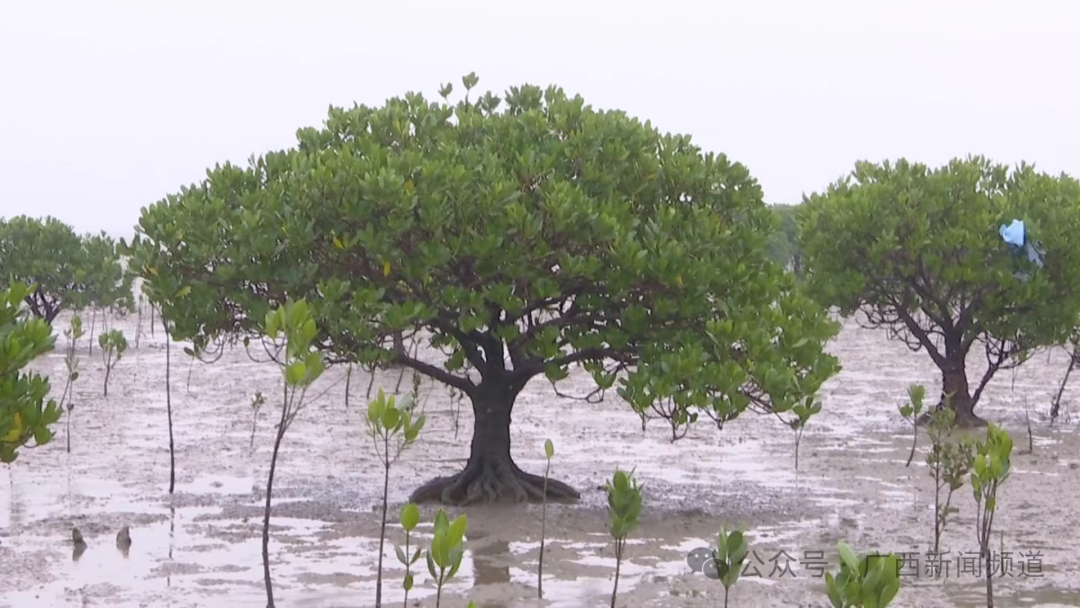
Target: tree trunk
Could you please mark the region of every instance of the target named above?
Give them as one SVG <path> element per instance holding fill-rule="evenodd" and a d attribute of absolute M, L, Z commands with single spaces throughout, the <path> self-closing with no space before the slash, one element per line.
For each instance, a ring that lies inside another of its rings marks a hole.
<path fill-rule="evenodd" d="M 973 410 L 975 405 L 973 401 L 966 373 L 966 358 L 963 354 L 957 355 L 950 354 L 947 358 L 946 363 L 942 368 L 942 403 L 948 397 L 951 406 L 956 415 L 955 422 L 959 427 L 979 427 L 986 426 L 987 422 L 975 415 Z"/>
<path fill-rule="evenodd" d="M 507 382 L 485 381 L 470 394 L 474 416 L 474 429 L 469 460 L 464 470 L 452 476 L 435 478 L 417 489 L 410 498 L 412 503 L 437 502 L 457 506 L 481 502 L 525 502 L 542 503 L 544 496 L 544 477 L 523 472 L 512 460 L 510 434 L 511 414 L 516 394 Z M 579 493 L 563 482 L 547 479 L 547 501 L 552 502 L 572 502 L 580 498 Z"/>

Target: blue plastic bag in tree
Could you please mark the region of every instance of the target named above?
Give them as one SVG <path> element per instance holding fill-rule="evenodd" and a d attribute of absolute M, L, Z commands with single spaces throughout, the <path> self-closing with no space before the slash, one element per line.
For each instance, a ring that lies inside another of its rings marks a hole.
<path fill-rule="evenodd" d="M 1024 223 L 1020 220 L 1014 220 L 1007 226 L 1002 224 L 999 229 L 999 233 L 1012 252 L 1018 257 L 1025 252 L 1028 261 L 1035 264 L 1039 269 L 1043 268 L 1043 260 L 1044 252 L 1040 244 L 1031 242 L 1027 238 Z M 1026 272 L 1019 272 L 1015 275 L 1023 281 L 1030 277 Z"/>
<path fill-rule="evenodd" d="M 1014 220 L 1008 226 L 1004 225 L 1000 225 L 999 232 L 1005 242 L 1015 248 L 1023 248 L 1025 241 L 1025 228 L 1024 223 L 1020 220 Z"/>

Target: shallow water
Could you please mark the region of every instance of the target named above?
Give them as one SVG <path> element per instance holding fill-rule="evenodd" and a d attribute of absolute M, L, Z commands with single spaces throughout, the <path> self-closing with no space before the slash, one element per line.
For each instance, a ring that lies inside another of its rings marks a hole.
<path fill-rule="evenodd" d="M 895 414 L 910 382 L 923 382 L 934 395 L 937 376 L 928 358 L 851 323 L 829 348 L 840 357 L 845 370 L 824 387 L 822 414 L 810 422 L 801 442 L 798 472 L 794 467 L 794 434 L 774 418 L 747 416 L 721 431 L 702 423 L 673 445 L 670 430 L 654 420 L 643 434 L 639 419 L 615 398 L 594 406 L 556 396 L 548 383 L 537 379 L 518 399 L 512 433 L 515 459 L 525 470 L 543 472 L 543 439 L 551 437 L 557 450 L 551 473 L 582 491 L 581 505 L 549 505 L 542 602 L 535 597 L 540 507 L 468 508 L 467 552 L 457 577 L 443 591 L 442 606 L 554 606 L 572 608 L 609 605 L 615 565 L 599 488 L 615 467 L 634 468 L 646 487 L 646 512 L 628 547 L 619 583 L 619 606 L 716 606 L 723 592 L 718 582 L 690 573 L 686 553 L 711 542 L 720 526 L 745 526 L 753 551 L 747 562 L 761 577 L 745 576 L 732 591 L 732 606 L 827 606 L 818 566 L 836 569 L 835 542 L 844 539 L 860 551 L 926 552 L 932 539 L 932 484 L 924 463 L 925 433 L 911 467 L 904 466 L 911 443 L 910 428 Z M 160 332 L 129 351 L 111 375 L 108 400 L 101 397 L 102 365 L 97 353 L 83 360 L 71 425 L 72 453 L 66 453 L 64 425 L 51 445 L 22 452 L 18 462 L 0 473 L 0 606 L 167 606 L 172 607 L 265 606 L 261 559 L 261 512 L 280 377 L 274 365 L 252 361 L 242 350 L 229 351 L 216 364 L 191 364 L 178 345 L 172 349 L 171 381 L 177 466 L 176 492 L 170 497 L 163 343 Z M 285 440 L 275 481 L 271 552 L 276 599 L 280 605 L 319 608 L 373 605 L 379 529 L 377 512 L 381 473 L 362 421 L 368 376 L 354 374 L 349 409 L 344 406 L 344 369 L 329 370 L 313 392 L 329 389 L 300 416 Z M 987 391 L 978 411 L 1009 429 L 1016 441 L 1013 476 L 1000 492 L 995 527 L 1014 556 L 1012 574 L 994 580 L 997 606 L 1080 606 L 1080 565 L 1074 562 L 1078 516 L 1069 504 L 1080 484 L 1080 439 L 1072 420 L 1049 426 L 1045 414 L 1066 362 L 1060 353 L 1038 356 L 1016 374 L 1002 373 Z M 467 456 L 472 417 L 466 404 L 457 421 L 446 391 L 424 382 L 428 427 L 395 466 L 390 484 L 391 520 L 417 482 L 461 468 Z M 974 501 L 966 487 L 953 498 L 960 511 L 941 541 L 952 559 L 949 573 L 936 580 L 926 574 L 924 556 L 893 606 L 981 606 L 986 583 L 964 570 L 964 554 L 975 552 Z M 400 605 L 402 569 L 390 544 L 404 541 L 401 528 L 390 526 L 384 564 L 384 600 Z M 420 558 L 410 605 L 434 606 L 434 586 Z M 253 449 L 251 395 L 261 390 L 269 402 L 258 417 Z M 589 391 L 587 378 L 576 373 L 559 391 L 583 395 Z M 63 377 L 60 350 L 38 367 L 56 378 Z M 114 545 L 115 534 L 128 524 L 133 543 L 126 555 Z M 69 540 L 73 524 L 81 530 L 89 546 L 76 555 Z M 398 371 L 376 377 L 376 387 L 394 391 Z M 119 321 L 133 346 L 134 318 Z M 1028 448 L 1027 419 L 1031 419 L 1034 454 L 1018 453 Z M 431 526 L 423 523 L 412 541 L 425 542 Z M 421 518 L 429 523 L 436 509 L 424 507 Z"/>

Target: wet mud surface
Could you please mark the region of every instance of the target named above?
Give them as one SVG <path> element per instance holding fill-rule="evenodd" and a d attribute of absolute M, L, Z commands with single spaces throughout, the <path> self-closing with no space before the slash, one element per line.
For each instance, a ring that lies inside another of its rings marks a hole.
<path fill-rule="evenodd" d="M 894 607 L 984 606 L 985 582 L 970 571 L 976 545 L 974 500 L 967 486 L 953 498 L 960 511 L 943 536 L 947 565 L 938 579 L 927 573 L 933 523 L 933 483 L 924 464 L 927 437 L 922 433 L 912 466 L 904 467 L 913 436 L 896 411 L 911 382 L 926 383 L 928 396 L 937 393 L 937 374 L 926 356 L 850 323 L 830 347 L 845 368 L 822 392 L 823 412 L 811 421 L 801 440 L 798 472 L 794 466 L 794 433 L 777 419 L 748 415 L 722 430 L 701 423 L 672 445 L 670 429 L 657 419 L 643 432 L 639 418 L 615 397 L 596 405 L 557 396 L 548 382 L 536 379 L 517 400 L 512 433 L 514 458 L 524 470 L 543 474 L 543 441 L 550 437 L 557 448 L 551 474 L 582 491 L 580 505 L 548 505 L 543 601 L 535 598 L 541 507 L 448 509 L 468 514 L 467 552 L 458 575 L 443 591 L 442 607 L 464 607 L 471 598 L 481 607 L 542 606 L 574 608 L 609 605 L 615 562 L 600 488 L 616 467 L 634 468 L 645 487 L 645 513 L 628 546 L 619 585 L 619 606 L 722 606 L 721 584 L 689 570 L 686 554 L 712 541 L 721 525 L 746 528 L 752 551 L 749 571 L 731 591 L 731 606 L 828 606 L 819 567 L 836 570 L 836 541 L 844 539 L 860 552 L 889 551 L 918 553 Z M 177 474 L 175 495 L 170 495 L 164 342 L 160 331 L 134 348 L 135 318 L 119 321 L 133 345 L 111 375 L 108 399 L 102 397 L 103 366 L 97 350 L 87 358 L 85 338 L 68 454 L 63 423 L 51 445 L 22 452 L 17 463 L 0 471 L 0 607 L 56 606 L 174 607 L 265 606 L 261 561 L 261 512 L 281 383 L 274 364 L 253 361 L 239 348 L 212 364 L 194 363 L 173 345 L 171 373 Z M 332 369 L 312 389 L 318 397 L 298 418 L 283 443 L 274 490 L 271 550 L 276 599 L 281 607 L 318 608 L 373 606 L 378 542 L 381 471 L 363 421 L 368 375 L 355 373 L 346 409 L 344 369 Z M 1001 490 L 994 527 L 1012 558 L 1005 575 L 994 580 L 996 606 L 1080 607 L 1079 516 L 1071 505 L 1080 488 L 1080 433 L 1075 416 L 1050 425 L 1045 413 L 1067 363 L 1062 353 L 1041 354 L 1016 373 L 1004 372 L 988 388 L 977 412 L 1004 427 L 1014 436 L 1013 476 Z M 467 456 L 472 420 L 467 402 L 459 412 L 444 388 L 423 383 L 428 426 L 394 466 L 390 483 L 391 520 L 419 482 L 460 470 Z M 400 606 L 402 569 L 390 543 L 404 542 L 400 527 L 390 528 L 385 556 L 384 602 Z M 435 588 L 421 557 L 409 605 L 434 606 Z M 57 351 L 36 366 L 59 383 L 64 369 L 60 338 Z M 582 396 L 591 390 L 587 376 L 575 373 L 559 391 Z M 253 392 L 266 395 L 251 448 Z M 399 373 L 380 373 L 374 385 L 394 392 Z M 132 543 L 125 553 L 114 542 L 120 528 L 129 525 Z M 88 545 L 79 551 L 71 543 L 71 526 L 79 527 Z M 436 508 L 424 507 L 421 521 L 430 522 Z M 419 539 L 424 543 L 431 524 L 420 524 Z M 1029 418 L 1034 452 L 1026 454 Z"/>

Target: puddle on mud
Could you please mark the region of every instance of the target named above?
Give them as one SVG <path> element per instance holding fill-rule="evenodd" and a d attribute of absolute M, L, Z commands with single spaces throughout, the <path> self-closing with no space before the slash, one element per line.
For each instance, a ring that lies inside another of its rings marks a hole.
<path fill-rule="evenodd" d="M 653 421 L 644 433 L 636 416 L 615 400 L 587 407 L 556 397 L 545 382 L 532 383 L 517 401 L 512 432 L 514 457 L 524 470 L 543 471 L 542 441 L 550 436 L 557 448 L 551 474 L 579 488 L 584 498 L 578 506 L 549 505 L 544 564 L 544 601 L 536 599 L 540 507 L 469 508 L 468 548 L 458 575 L 444 590 L 444 606 L 545 606 L 573 608 L 608 605 L 615 564 L 599 488 L 615 467 L 634 467 L 646 487 L 643 520 L 627 547 L 619 585 L 620 606 L 715 606 L 721 593 L 716 582 L 690 572 L 685 555 L 693 548 L 711 544 L 719 527 L 745 527 L 760 577 L 746 576 L 732 592 L 734 606 L 824 605 L 820 567 L 836 568 L 835 544 L 843 539 L 860 551 L 926 552 L 932 524 L 932 484 L 923 461 L 928 440 L 920 433 L 916 457 L 907 468 L 911 429 L 895 414 L 910 382 L 925 382 L 934 391 L 937 373 L 924 358 L 889 343 L 879 334 L 849 327 L 831 347 L 846 368 L 822 390 L 823 412 L 806 428 L 799 451 L 799 471 L 794 468 L 794 434 L 774 419 L 746 417 L 720 432 L 701 424 L 673 445 L 669 430 Z M 174 348 L 172 393 L 177 466 L 176 494 L 169 496 L 163 340 L 147 338 L 114 371 L 108 400 L 100 398 L 100 364 L 87 359 L 72 422 L 72 454 L 66 454 L 63 425 L 52 445 L 24 451 L 15 466 L 0 468 L 0 572 L 0 607 L 136 606 L 200 607 L 265 605 L 261 560 L 261 513 L 273 422 L 270 405 L 258 416 L 251 448 L 251 393 L 277 394 L 277 370 L 253 362 L 240 350 L 211 365 L 191 364 Z M 362 421 L 367 380 L 354 378 L 350 409 L 344 407 L 343 369 L 326 372 L 327 392 L 299 418 L 284 442 L 276 485 L 271 550 L 276 597 L 281 605 L 315 608 L 370 606 L 374 596 L 381 480 Z M 1065 362 L 1033 360 L 1010 382 L 992 383 L 979 410 L 1015 433 L 1014 476 L 1002 490 L 996 529 L 1004 534 L 1007 550 L 1039 553 L 1043 577 L 995 580 L 1000 605 L 1041 606 L 1078 605 L 1080 566 L 1073 559 L 1080 519 L 1063 496 L 1075 495 L 1080 476 L 1077 424 L 1060 422 L 1051 428 L 1031 410 L 1034 455 L 1018 453 L 1027 449 L 1027 420 L 1020 402 L 1047 402 Z M 445 392 L 426 385 L 428 423 L 421 440 L 400 458 L 390 484 L 391 520 L 418 480 L 459 470 L 467 456 L 472 416 L 466 407 L 455 424 Z M 912 579 L 897 598 L 896 607 L 979 606 L 983 587 L 969 575 L 953 580 Z M 974 514 L 970 491 L 962 489 L 954 500 L 961 510 L 941 540 L 954 552 L 973 552 Z M 400 604 L 402 571 L 391 545 L 404 541 L 400 527 L 390 525 L 384 559 L 384 600 Z M 421 558 L 409 604 L 432 606 L 435 590 Z M 70 526 L 79 526 L 89 545 L 74 560 Z M 128 524 L 133 542 L 126 556 L 115 545 L 116 531 Z M 62 357 L 47 357 L 40 368 L 55 375 L 63 366 Z M 375 386 L 394 391 L 397 371 L 377 377 Z M 427 542 L 431 524 L 421 523 L 412 542 Z M 562 392 L 588 392 L 576 374 Z M 421 519 L 429 523 L 435 510 L 424 506 Z M 133 334 L 131 319 L 116 324 Z"/>

